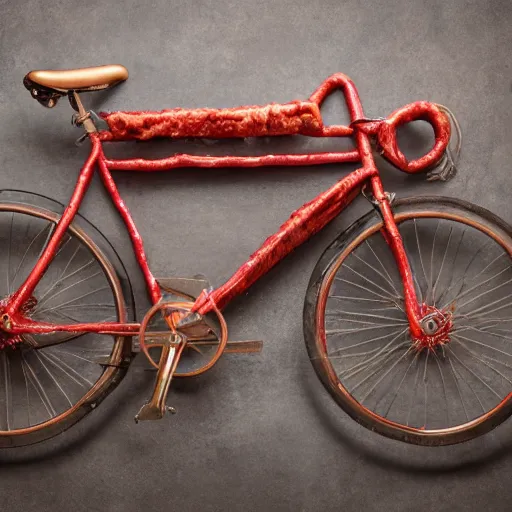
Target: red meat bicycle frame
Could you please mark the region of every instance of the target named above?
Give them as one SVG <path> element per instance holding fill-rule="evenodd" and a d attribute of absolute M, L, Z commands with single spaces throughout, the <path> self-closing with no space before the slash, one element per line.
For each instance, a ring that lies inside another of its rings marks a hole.
<path fill-rule="evenodd" d="M 371 137 L 376 140 L 383 156 L 408 174 L 423 171 L 438 163 L 446 150 L 450 137 L 450 121 L 444 112 L 431 102 L 416 102 L 394 112 L 386 119 L 366 119 L 356 87 L 348 77 L 340 73 L 326 79 L 307 101 L 297 101 L 286 104 L 221 110 L 203 109 L 190 110 L 178 109 L 156 113 L 135 112 L 131 113 L 115 112 L 101 115 L 111 129 L 89 133 L 92 149 L 81 171 L 72 197 L 37 263 L 20 288 L 2 303 L 2 318 L 5 331 L 11 334 L 65 332 L 93 332 L 109 334 L 133 335 L 139 332 L 141 324 L 112 322 L 70 324 L 57 324 L 34 321 L 22 315 L 22 306 L 29 298 L 55 255 L 63 236 L 77 213 L 97 166 L 105 187 L 126 225 L 153 304 L 161 301 L 161 291 L 149 268 L 141 237 L 127 207 L 121 198 L 110 171 L 121 170 L 153 172 L 180 167 L 202 167 L 207 168 L 312 165 L 330 163 L 361 162 L 362 166 L 297 210 L 233 275 L 226 283 L 212 291 L 203 291 L 191 309 L 203 315 L 215 308 L 222 309 L 236 296 L 242 293 L 284 257 L 335 218 L 355 197 L 366 183 L 370 183 L 372 196 L 384 221 L 383 234 L 394 255 L 403 282 L 405 306 L 411 334 L 416 340 L 424 336 L 420 323 L 422 315 L 413 283 L 411 271 L 391 209 L 388 195 L 384 191 L 372 154 Z M 354 137 L 356 149 L 350 151 L 306 154 L 288 154 L 251 157 L 177 155 L 159 160 L 132 159 L 115 160 L 105 157 L 102 142 L 159 136 L 218 138 L 300 134 L 316 137 Z M 434 129 L 435 142 L 430 152 L 417 160 L 408 162 L 397 146 L 396 129 L 399 125 L 419 119 L 428 121 Z M 351 119 L 350 126 L 337 125 L 323 126 L 319 108 L 325 98 L 338 88 L 344 93 Z M 147 120 L 155 116 L 162 121 L 160 133 Z"/>

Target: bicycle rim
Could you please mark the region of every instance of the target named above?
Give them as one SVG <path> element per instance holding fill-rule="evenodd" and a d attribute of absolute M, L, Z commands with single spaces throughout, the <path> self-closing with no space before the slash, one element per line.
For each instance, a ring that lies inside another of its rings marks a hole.
<path fill-rule="evenodd" d="M 411 443 L 429 445 L 450 444 L 470 439 L 490 430 L 510 415 L 512 398 L 512 351 L 508 348 L 512 315 L 512 240 L 509 227 L 490 213 L 467 203 L 441 198 L 420 198 L 397 203 L 393 208 L 412 270 L 419 301 L 429 307 L 452 312 L 453 325 L 447 340 L 433 347 L 418 347 L 410 337 L 404 309 L 402 285 L 392 254 L 380 232 L 383 223 L 373 213 L 356 223 L 326 251 L 312 277 L 305 307 L 305 334 L 310 358 L 322 382 L 342 408 L 363 425 L 384 435 Z"/>
<path fill-rule="evenodd" d="M 23 335 L 10 346 L 5 346 L 0 352 L 0 447 L 22 446 L 47 439 L 69 428 L 93 409 L 111 392 L 124 376 L 131 357 L 131 339 L 88 333 L 72 333 L 57 332 L 46 335 Z M 126 311 L 120 283 L 112 266 L 93 242 L 78 228 L 71 226 L 66 233 L 52 262 L 31 296 L 22 307 L 25 315 L 34 320 L 66 324 L 81 322 L 126 321 Z M 0 260 L 0 292 L 2 299 L 12 294 L 27 276 L 51 235 L 59 216 L 48 211 L 26 205 L 0 204 L 0 229 L 5 242 Z"/>

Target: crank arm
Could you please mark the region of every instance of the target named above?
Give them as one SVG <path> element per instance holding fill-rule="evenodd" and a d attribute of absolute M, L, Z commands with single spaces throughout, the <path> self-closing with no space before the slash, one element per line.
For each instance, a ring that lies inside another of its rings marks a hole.
<path fill-rule="evenodd" d="M 155 420 L 163 418 L 167 409 L 166 404 L 166 400 L 170 385 L 173 376 L 187 341 L 177 334 L 172 343 L 167 343 L 162 346 L 162 352 L 154 390 L 150 401 L 143 406 L 135 417 L 135 422 L 150 420 Z M 170 407 L 169 411 L 174 411 Z"/>

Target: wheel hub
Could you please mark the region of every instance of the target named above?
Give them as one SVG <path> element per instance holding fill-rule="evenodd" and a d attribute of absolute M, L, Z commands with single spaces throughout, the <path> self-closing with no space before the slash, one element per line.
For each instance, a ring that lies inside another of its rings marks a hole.
<path fill-rule="evenodd" d="M 414 343 L 419 350 L 425 349 L 434 350 L 437 346 L 441 346 L 450 342 L 450 333 L 453 325 L 452 318 L 453 315 L 451 311 L 442 311 L 433 306 L 422 304 L 420 310 L 422 318 L 420 323 L 423 332 L 421 336 L 414 340 Z"/>
<path fill-rule="evenodd" d="M 23 335 L 19 334 L 12 334 L 5 330 L 10 328 L 11 319 L 5 311 L 8 302 L 11 296 L 9 296 L 2 299 L 0 299 L 0 350 L 10 347 L 13 348 L 24 341 Z M 26 315 L 32 311 L 37 306 L 37 299 L 32 295 L 22 306 L 20 310 L 22 315 Z"/>

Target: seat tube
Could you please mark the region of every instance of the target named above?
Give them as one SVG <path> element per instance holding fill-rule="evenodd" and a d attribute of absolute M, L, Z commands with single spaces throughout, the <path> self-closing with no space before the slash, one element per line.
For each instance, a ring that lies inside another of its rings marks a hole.
<path fill-rule="evenodd" d="M 94 171 L 94 167 L 99 155 L 101 144 L 96 135 L 91 134 L 92 149 L 90 154 L 80 172 L 78 180 L 71 198 L 68 204 L 56 226 L 52 235 L 33 269 L 22 285 L 13 295 L 9 301 L 5 309 L 5 313 L 11 316 L 17 312 L 20 308 L 32 294 L 34 290 L 48 268 L 56 253 L 63 237 L 78 211 L 85 194 L 90 184 Z"/>

